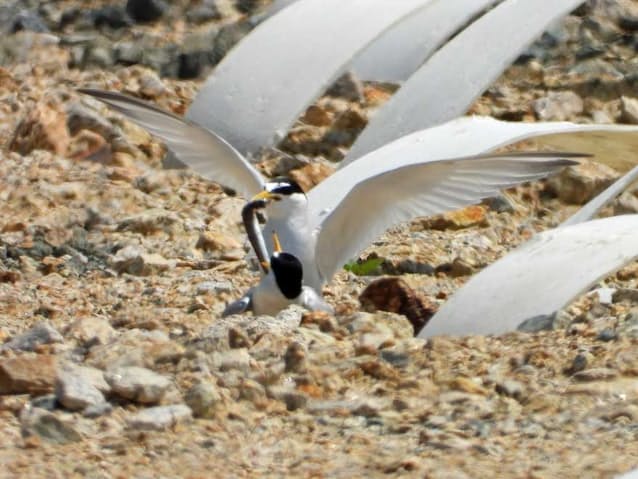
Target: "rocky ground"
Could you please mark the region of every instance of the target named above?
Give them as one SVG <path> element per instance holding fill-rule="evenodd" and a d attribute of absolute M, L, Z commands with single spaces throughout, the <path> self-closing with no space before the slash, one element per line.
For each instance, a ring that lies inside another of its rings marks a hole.
<path fill-rule="evenodd" d="M 246 249 L 239 219 L 243 200 L 188 172 L 161 169 L 164 147 L 143 131 L 73 90 L 80 86 L 107 88 L 139 96 L 182 115 L 206 74 L 259 19 L 261 1 L 94 2 L 9 1 L 0 7 L 0 196 L 0 477 L 120 478 L 203 477 L 611 477 L 638 465 L 638 264 L 632 264 L 600 284 L 617 290 L 609 299 L 590 292 L 559 313 L 550 330 L 485 337 L 415 339 L 412 324 L 401 314 L 362 311 L 358 298 L 366 286 L 383 275 L 398 276 L 434 309 L 476 272 L 540 230 L 555 226 L 622 172 L 592 162 L 546 182 L 522 186 L 476 207 L 397 228 L 370 247 L 361 258 L 380 257 L 380 264 L 365 277 L 342 271 L 324 292 L 339 313 L 334 317 L 291 309 L 275 317 L 219 319 L 220 310 L 258 280 L 244 258 Z M 543 37 L 474 105 L 471 111 L 511 120 L 563 120 L 638 123 L 637 64 L 638 1 L 590 1 Z M 344 78 L 304 114 L 278 149 L 264 151 L 259 167 L 268 175 L 290 173 L 308 188 L 330 173 L 375 109 L 391 96 L 393 87 Z M 628 191 L 603 212 L 607 215 L 638 211 L 638 196 Z"/>

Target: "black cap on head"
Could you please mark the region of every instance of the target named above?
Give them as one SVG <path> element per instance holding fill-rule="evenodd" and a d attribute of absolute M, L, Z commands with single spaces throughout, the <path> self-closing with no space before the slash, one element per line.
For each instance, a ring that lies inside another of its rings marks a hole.
<path fill-rule="evenodd" d="M 305 193 L 297 182 L 288 177 L 276 177 L 272 179 L 267 182 L 267 188 L 269 192 L 284 195 L 291 195 L 296 193 L 305 194 Z"/>
<path fill-rule="evenodd" d="M 289 299 L 295 299 L 300 295 L 302 290 L 303 268 L 299 259 L 290 253 L 280 252 L 272 255 L 270 261 L 272 271 L 275 277 L 276 282 L 280 290 L 285 297 Z"/>

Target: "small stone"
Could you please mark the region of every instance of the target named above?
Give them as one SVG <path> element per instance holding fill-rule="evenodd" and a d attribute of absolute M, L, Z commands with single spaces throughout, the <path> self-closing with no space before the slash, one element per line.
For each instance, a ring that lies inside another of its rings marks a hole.
<path fill-rule="evenodd" d="M 317 327 L 321 332 L 330 333 L 337 331 L 339 327 L 339 324 L 334 316 L 324 311 L 308 311 L 303 314 L 300 322 L 300 326 L 309 327 Z"/>
<path fill-rule="evenodd" d="M 196 244 L 196 248 L 209 252 L 216 252 L 224 254 L 231 252 L 242 251 L 242 245 L 235 239 L 231 237 L 217 232 L 208 231 L 201 234 Z"/>
<path fill-rule="evenodd" d="M 290 178 L 297 182 L 303 191 L 308 191 L 329 176 L 334 172 L 334 168 L 322 162 L 314 162 L 300 168 L 292 170 L 287 174 L 291 177 Z"/>
<path fill-rule="evenodd" d="M 333 85 L 327 90 L 326 94 L 330 96 L 344 98 L 349 101 L 362 103 L 364 100 L 364 90 L 363 83 L 351 72 L 347 72 L 337 79 Z"/>
<path fill-rule="evenodd" d="M 139 276 L 148 276 L 160 273 L 166 271 L 175 267 L 175 261 L 169 260 L 160 255 L 155 253 L 151 254 L 146 253 L 137 246 L 128 246 L 119 250 L 110 260 L 111 266 L 119 273 L 127 273 Z"/>
<path fill-rule="evenodd" d="M 196 286 L 196 294 L 201 295 L 207 294 L 218 295 L 222 293 L 229 293 L 233 291 L 233 286 L 231 282 L 226 280 L 217 280 L 213 281 L 207 281 L 200 283 Z"/>
<path fill-rule="evenodd" d="M 174 229 L 179 223 L 179 219 L 174 213 L 161 209 L 151 209 L 143 212 L 134 216 L 125 219 L 120 222 L 117 229 L 119 231 L 129 231 L 139 233 L 145 235 L 151 235 L 159 232 L 172 233 Z"/>
<path fill-rule="evenodd" d="M 128 0 L 126 4 L 126 11 L 136 22 L 152 22 L 158 20 L 167 12 L 169 5 L 163 0 Z"/>
<path fill-rule="evenodd" d="M 108 320 L 99 317 L 87 316 L 76 320 L 69 328 L 66 332 L 66 336 L 73 338 L 85 347 L 90 347 L 96 345 L 103 345 L 109 343 L 118 334 Z"/>
<path fill-rule="evenodd" d="M 587 369 L 577 372 L 573 376 L 573 378 L 579 381 L 587 382 L 590 381 L 599 381 L 612 379 L 618 377 L 618 371 L 608 368 L 590 368 L 592 369 Z"/>
<path fill-rule="evenodd" d="M 22 433 L 25 438 L 35 435 L 53 444 L 67 444 L 82 440 L 80 433 L 69 424 L 61 420 L 54 414 L 48 411 L 37 408 L 29 408 L 24 410 L 20 417 Z"/>
<path fill-rule="evenodd" d="M 232 349 L 219 354 L 216 358 L 216 362 L 218 365 L 220 371 L 238 370 L 243 371 L 250 371 L 251 358 L 248 350 L 244 348 Z"/>
<path fill-rule="evenodd" d="M 634 124 L 638 124 L 638 99 L 630 97 L 622 96 L 621 99 L 621 121 L 624 123 Z"/>
<path fill-rule="evenodd" d="M 228 329 L 228 344 L 231 349 L 250 348 L 252 342 L 250 338 L 243 329 L 233 326 Z"/>
<path fill-rule="evenodd" d="M 189 421 L 192 419 L 192 411 L 188 406 L 181 404 L 176 405 L 160 406 L 145 409 L 127 419 L 127 424 L 130 429 L 143 430 L 164 430 Z"/>
<path fill-rule="evenodd" d="M 534 111 L 539 119 L 545 121 L 565 121 L 573 118 L 573 116 L 582 113 L 584 108 L 583 100 L 575 93 L 571 91 L 564 91 L 560 92 L 551 92 L 546 96 L 535 100 L 533 104 Z"/>
<path fill-rule="evenodd" d="M 147 404 L 159 403 L 173 383 L 167 378 L 148 369 L 132 366 L 134 367 L 120 367 L 106 373 L 105 378 L 107 382 L 111 387 L 113 392 L 123 398 L 140 403 Z"/>
<path fill-rule="evenodd" d="M 74 366 L 70 367 L 62 368 L 58 376 L 55 387 L 55 393 L 58 400 L 64 407 L 72 411 L 82 410 L 88 407 L 95 407 L 105 402 L 105 398 L 101 391 L 108 391 L 110 388 L 104 379 L 101 371 L 93 368 Z"/>
<path fill-rule="evenodd" d="M 506 380 L 496 384 L 495 389 L 498 394 L 505 396 L 510 397 L 517 400 L 522 400 L 524 393 L 524 386 L 520 383 L 516 381 L 512 380 Z"/>
<path fill-rule="evenodd" d="M 462 209 L 449 212 L 426 219 L 420 222 L 424 228 L 439 230 L 445 230 L 450 229 L 455 230 L 467 228 L 475 226 L 487 226 L 486 207 L 479 205 L 474 205 Z"/>
<path fill-rule="evenodd" d="M 471 394 L 487 395 L 488 391 L 484 387 L 473 380 L 469 378 L 463 377 L 458 377 L 450 382 L 450 387 L 455 390 L 465 392 Z"/>
<path fill-rule="evenodd" d="M 285 369 L 288 372 L 294 372 L 299 373 L 305 371 L 306 367 L 306 359 L 307 353 L 305 347 L 301 344 L 297 342 L 292 342 L 288 347 L 284 355 Z"/>
<path fill-rule="evenodd" d="M 273 386 L 268 389 L 268 395 L 272 398 L 281 401 L 286 404 L 287 410 L 292 411 L 305 407 L 308 401 L 307 395 L 299 391 L 287 387 Z"/>
<path fill-rule="evenodd" d="M 376 280 L 369 284 L 361 294 L 359 298 L 362 311 L 372 312 L 380 310 L 403 315 L 409 320 L 414 329 L 414 335 L 418 334 L 427 323 L 437 310 L 437 306 L 409 287 L 405 281 L 398 277 L 389 277 Z"/>
<path fill-rule="evenodd" d="M 325 109 L 319 106 L 315 105 L 311 105 L 306 111 L 300 120 L 310 125 L 322 127 L 323 126 L 328 126 L 332 124 L 333 118 L 332 114 Z"/>
<path fill-rule="evenodd" d="M 36 355 L 34 356 L 21 356 L 13 358 L 0 360 L 0 394 L 40 394 L 52 392 L 57 375 L 57 366 L 55 357 L 51 355 Z"/>
<path fill-rule="evenodd" d="M 553 329 L 555 320 L 555 314 L 551 314 L 547 315 L 541 315 L 526 319 L 522 323 L 518 325 L 517 330 L 518 331 L 529 333 L 534 333 L 542 331 L 548 331 Z"/>
<path fill-rule="evenodd" d="M 195 417 L 210 418 L 214 416 L 217 406 L 221 403 L 222 397 L 217 386 L 209 382 L 202 382 L 192 387 L 187 393 L 185 399 L 186 404 L 190 407 Z"/>
<path fill-rule="evenodd" d="M 0 350 L 10 350 L 33 351 L 39 346 L 45 344 L 61 343 L 65 341 L 60 333 L 52 326 L 45 322 L 40 322 L 26 332 L 14 338 L 8 342 L 0 346 Z"/>
<path fill-rule="evenodd" d="M 597 338 L 600 342 L 601 341 L 607 342 L 615 340 L 618 338 L 618 334 L 616 332 L 613 328 L 605 328 L 598 334 Z"/>

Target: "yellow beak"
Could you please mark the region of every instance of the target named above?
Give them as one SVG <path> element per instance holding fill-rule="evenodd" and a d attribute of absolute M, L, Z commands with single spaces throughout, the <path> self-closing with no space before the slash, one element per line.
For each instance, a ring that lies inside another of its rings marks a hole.
<path fill-rule="evenodd" d="M 275 231 L 273 231 L 272 236 L 273 242 L 273 246 L 274 252 L 276 252 L 278 253 L 282 251 L 282 249 L 278 236 Z"/>
<path fill-rule="evenodd" d="M 270 200 L 275 199 L 275 195 L 274 195 L 270 192 L 266 190 L 264 190 L 259 193 L 253 197 L 251 201 L 264 200 Z"/>

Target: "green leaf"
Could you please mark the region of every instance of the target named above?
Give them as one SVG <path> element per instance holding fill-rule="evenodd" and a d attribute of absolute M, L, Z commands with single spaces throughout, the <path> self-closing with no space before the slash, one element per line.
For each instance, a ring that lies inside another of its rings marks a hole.
<path fill-rule="evenodd" d="M 348 263 L 344 265 L 344 269 L 358 276 L 366 276 L 375 274 L 378 274 L 378 270 L 384 261 L 386 259 L 378 257 L 370 258 L 362 261 L 360 260 L 355 260 Z"/>

